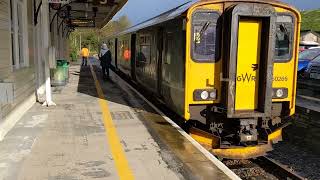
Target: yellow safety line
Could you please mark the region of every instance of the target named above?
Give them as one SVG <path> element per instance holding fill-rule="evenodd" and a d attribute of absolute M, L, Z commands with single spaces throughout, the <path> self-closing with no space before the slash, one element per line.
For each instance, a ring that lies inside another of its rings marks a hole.
<path fill-rule="evenodd" d="M 133 180 L 134 178 L 133 174 L 129 166 L 128 160 L 127 160 L 118 135 L 115 127 L 108 107 L 108 103 L 105 97 L 102 89 L 95 73 L 91 64 L 90 65 L 90 69 L 95 82 L 96 89 L 99 97 L 99 102 L 102 113 L 104 123 L 107 137 L 112 155 L 113 159 L 114 159 L 118 174 L 121 180 Z"/>

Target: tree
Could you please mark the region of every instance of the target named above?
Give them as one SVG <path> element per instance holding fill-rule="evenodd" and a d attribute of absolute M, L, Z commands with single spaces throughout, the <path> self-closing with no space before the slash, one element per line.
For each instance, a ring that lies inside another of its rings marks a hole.
<path fill-rule="evenodd" d="M 71 54 L 69 55 L 74 57 L 78 52 L 81 47 L 81 46 L 86 45 L 89 47 L 91 52 L 95 53 L 99 52 L 100 46 L 101 41 L 106 38 L 116 34 L 130 27 L 131 23 L 128 17 L 126 16 L 121 16 L 119 19 L 112 21 L 109 22 L 106 26 L 101 29 L 93 28 L 95 29 L 77 29 L 76 31 L 72 32 L 69 39 L 70 49 Z M 80 42 L 80 35 L 81 37 L 81 45 Z"/>
<path fill-rule="evenodd" d="M 118 20 L 112 21 L 109 22 L 106 26 L 101 29 L 101 36 L 105 38 L 116 34 L 119 33 L 124 30 L 130 27 L 131 25 L 131 23 L 127 16 L 121 16 Z"/>

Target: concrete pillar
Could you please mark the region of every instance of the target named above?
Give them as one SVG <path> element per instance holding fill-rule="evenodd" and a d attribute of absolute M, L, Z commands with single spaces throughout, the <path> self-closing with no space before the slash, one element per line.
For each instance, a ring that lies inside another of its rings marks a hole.
<path fill-rule="evenodd" d="M 45 92 L 45 88 L 44 81 L 45 83 L 44 73 L 43 56 L 42 49 L 43 45 L 42 28 L 43 30 L 42 14 L 39 14 L 38 19 L 38 23 L 35 27 L 34 30 L 34 34 L 35 54 L 35 60 L 36 66 L 35 64 L 36 70 L 36 93 L 37 101 L 41 103 L 45 102 L 46 101 Z M 37 5 L 43 0 L 37 0 L 36 2 L 36 6 Z M 43 7 L 39 10 L 42 12 L 43 11 Z"/>
<path fill-rule="evenodd" d="M 43 51 L 44 71 L 45 79 L 46 97 L 46 101 L 42 104 L 45 106 L 51 106 L 56 104 L 52 101 L 52 97 L 51 82 L 50 75 L 49 56 L 49 49 L 51 46 L 51 42 L 49 28 L 50 24 L 49 11 L 49 5 L 48 1 L 44 0 L 42 0 L 42 6 L 43 10 L 41 14 L 42 14 L 43 18 L 42 17 L 43 23 Z"/>
<path fill-rule="evenodd" d="M 44 103 L 42 104 L 48 106 L 52 105 L 56 105 L 52 102 L 51 81 L 50 78 L 49 55 L 49 48 L 51 44 L 50 40 L 49 23 L 49 8 L 48 1 L 44 0 L 41 0 L 42 1 L 42 5 L 40 11 L 38 22 L 39 22 L 35 29 L 35 33 L 36 37 L 35 41 L 37 54 L 36 53 L 37 59 L 37 90 L 36 92 L 38 101 Z M 37 2 L 38 5 L 40 1 Z"/>

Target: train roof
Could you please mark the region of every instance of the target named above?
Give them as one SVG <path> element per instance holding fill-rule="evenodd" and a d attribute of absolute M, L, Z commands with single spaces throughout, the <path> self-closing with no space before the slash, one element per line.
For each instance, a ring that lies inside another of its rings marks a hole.
<path fill-rule="evenodd" d="M 123 31 L 116 35 L 120 35 L 129 33 L 134 32 L 141 29 L 165 22 L 169 20 L 171 20 L 181 15 L 185 12 L 194 4 L 199 1 L 189 1 L 179 6 L 169 10 L 157 16 L 140 23 Z"/>
<path fill-rule="evenodd" d="M 184 13 L 193 5 L 197 3 L 206 3 L 214 0 L 191 0 L 187 2 L 174 8 L 167 11 L 157 16 L 142 22 L 123 31 L 112 36 L 117 36 L 126 34 L 138 31 L 139 30 L 155 25 L 160 24 L 169 20 L 175 19 L 176 18 L 180 16 Z M 271 4 L 283 5 L 292 8 L 291 6 L 283 2 L 276 0 L 267 0 L 269 1 L 261 0 L 224 0 L 222 1 L 245 2 L 258 2 L 262 3 Z"/>

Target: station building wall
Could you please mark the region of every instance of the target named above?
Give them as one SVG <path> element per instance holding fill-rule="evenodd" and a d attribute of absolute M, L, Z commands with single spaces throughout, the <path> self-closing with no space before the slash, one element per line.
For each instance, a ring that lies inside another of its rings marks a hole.
<path fill-rule="evenodd" d="M 38 23 L 35 25 L 34 16 L 34 0 L 1 0 L 0 3 L 0 141 L 28 109 L 37 101 L 42 102 L 46 102 L 46 82 L 50 76 L 49 55 L 49 50 L 52 46 L 56 46 L 62 38 L 57 38 L 57 43 L 51 42 L 49 27 L 50 22 L 49 17 L 49 12 L 48 1 L 44 0 L 35 0 L 37 8 L 41 1 L 43 2 L 38 15 Z M 10 92 L 11 97 L 9 101 L 2 101 L 7 94 L 2 92 Z M 59 49 L 67 49 L 63 47 L 58 47 L 55 54 L 59 54 Z M 65 53 L 60 55 L 65 55 Z"/>
<path fill-rule="evenodd" d="M 49 12 L 49 5 L 47 0 L 0 0 L 0 141 L 18 121 L 28 109 L 30 109 L 37 101 L 46 105 L 50 104 L 54 104 L 51 97 L 50 69 L 55 67 L 56 59 L 69 59 L 69 52 L 67 35 L 62 32 L 65 28 L 61 28 L 59 33 L 59 24 L 64 21 L 60 18 L 55 18 L 55 22 L 50 25 L 55 13 L 54 9 Z M 39 8 L 38 16 L 34 13 Z"/>
<path fill-rule="evenodd" d="M 32 51 L 33 47 L 32 26 L 32 9 L 26 8 L 31 1 L 23 0 L 2 0 L 0 3 L 0 37 L 1 41 L 0 46 L 0 82 L 7 83 L 12 83 L 13 87 L 13 102 L 2 102 L 0 106 L 0 122 L 18 105 L 35 94 L 35 76 L 34 55 Z"/>

